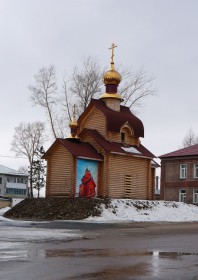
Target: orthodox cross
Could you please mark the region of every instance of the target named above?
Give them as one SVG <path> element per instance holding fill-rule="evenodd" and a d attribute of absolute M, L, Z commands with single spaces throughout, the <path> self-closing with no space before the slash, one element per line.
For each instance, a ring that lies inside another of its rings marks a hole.
<path fill-rule="evenodd" d="M 112 42 L 112 46 L 108 49 L 111 49 L 112 50 L 111 63 L 114 63 L 114 58 L 113 60 L 114 56 L 114 49 L 118 46 L 116 45 L 113 43 Z"/>

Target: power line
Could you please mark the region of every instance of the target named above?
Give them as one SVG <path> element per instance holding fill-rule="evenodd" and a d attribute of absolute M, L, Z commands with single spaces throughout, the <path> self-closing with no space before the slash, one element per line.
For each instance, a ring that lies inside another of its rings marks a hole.
<path fill-rule="evenodd" d="M 0 155 L 0 157 L 14 158 L 17 159 L 26 159 L 28 158 L 21 157 L 17 157 L 4 155 Z"/>

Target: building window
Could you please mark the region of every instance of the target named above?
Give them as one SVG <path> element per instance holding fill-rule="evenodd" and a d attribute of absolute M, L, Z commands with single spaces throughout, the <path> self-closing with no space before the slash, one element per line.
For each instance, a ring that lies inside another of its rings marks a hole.
<path fill-rule="evenodd" d="M 180 190 L 179 193 L 179 202 L 183 202 L 186 203 L 186 190 Z"/>
<path fill-rule="evenodd" d="M 23 177 L 17 177 L 17 183 L 24 183 Z"/>
<path fill-rule="evenodd" d="M 194 190 L 193 191 L 193 203 L 198 204 L 198 189 Z"/>
<path fill-rule="evenodd" d="M 7 182 L 14 183 L 16 183 L 16 177 L 10 176 L 8 177 L 7 178 Z"/>
<path fill-rule="evenodd" d="M 194 165 L 194 178 L 198 178 L 198 163 L 197 163 L 195 164 Z"/>
<path fill-rule="evenodd" d="M 0 177 L 0 184 L 2 184 L 2 177 Z"/>
<path fill-rule="evenodd" d="M 123 132 L 121 132 L 121 142 L 124 143 L 125 143 L 125 133 Z"/>
<path fill-rule="evenodd" d="M 187 164 L 181 164 L 180 167 L 180 179 L 184 179 L 187 178 Z"/>
<path fill-rule="evenodd" d="M 6 194 L 13 195 L 21 195 L 25 196 L 26 194 L 26 189 L 21 189 L 7 188 L 6 190 Z"/>

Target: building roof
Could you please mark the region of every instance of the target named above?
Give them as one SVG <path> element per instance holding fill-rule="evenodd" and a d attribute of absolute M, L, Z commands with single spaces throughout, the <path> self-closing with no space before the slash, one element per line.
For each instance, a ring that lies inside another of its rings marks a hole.
<path fill-rule="evenodd" d="M 151 161 L 151 165 L 153 168 L 157 168 L 160 167 L 160 164 L 159 164 L 154 160 Z"/>
<path fill-rule="evenodd" d="M 86 132 L 91 136 L 108 152 L 120 154 L 131 155 L 141 157 L 155 158 L 155 156 L 148 150 L 142 145 L 136 146 L 135 145 L 125 146 L 121 143 L 115 142 L 110 142 L 105 139 L 97 130 L 88 129 L 84 129 L 82 133 L 86 133 Z"/>
<path fill-rule="evenodd" d="M 192 156 L 198 156 L 198 144 L 195 144 L 195 145 L 188 147 L 177 150 L 163 155 L 159 156 L 159 158 L 166 158 L 175 157 Z"/>
<path fill-rule="evenodd" d="M 95 99 L 92 99 L 89 105 L 79 118 L 78 123 L 86 114 L 87 110 L 89 110 L 94 106 L 96 106 L 100 111 L 104 113 L 106 119 L 107 125 L 107 130 L 109 131 L 116 132 L 120 132 L 122 126 L 126 123 L 130 125 L 134 132 L 134 136 L 143 137 L 144 137 L 144 127 L 142 121 L 134 115 L 133 115 L 128 107 L 124 106 L 120 106 L 120 111 L 115 111 L 108 107 L 106 105 L 104 101 L 100 99 L 99 100 Z"/>
<path fill-rule="evenodd" d="M 0 165 L 0 174 L 7 175 L 14 175 L 23 176 L 27 176 L 29 175 L 18 171 L 2 165 Z"/>
<path fill-rule="evenodd" d="M 103 159 L 102 155 L 98 153 L 96 149 L 88 143 L 83 142 L 75 140 L 76 139 L 67 139 L 57 138 L 55 141 L 42 158 L 46 158 L 52 149 L 52 147 L 56 145 L 58 143 L 60 143 L 71 152 L 72 155 L 75 156 L 82 158 L 90 159 L 95 160 L 102 161 Z"/>

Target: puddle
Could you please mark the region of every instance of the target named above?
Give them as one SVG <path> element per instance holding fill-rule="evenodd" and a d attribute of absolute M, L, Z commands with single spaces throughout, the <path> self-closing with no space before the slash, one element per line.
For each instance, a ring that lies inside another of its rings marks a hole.
<path fill-rule="evenodd" d="M 25 251 L 15 251 L 5 252 L 1 252 L 0 261 L 4 261 L 19 260 L 26 260 L 28 257 L 27 251 L 23 250 Z"/>
<path fill-rule="evenodd" d="M 120 279 L 130 279 L 127 277 L 131 277 L 129 278 L 136 276 L 136 277 L 141 276 L 147 275 L 151 274 L 148 272 L 150 271 L 149 266 L 144 263 L 140 264 L 138 264 L 133 266 L 127 267 L 107 268 L 100 271 L 91 273 L 87 273 L 70 278 L 70 280 L 77 280 L 75 279 L 82 280 L 90 280 L 95 279 L 100 280 L 115 279 L 113 280 Z"/>
<path fill-rule="evenodd" d="M 158 258 L 177 258 L 183 256 L 187 256 L 198 255 L 198 253 L 182 252 L 176 252 L 156 251 L 141 251 L 127 250 L 123 250 L 95 249 L 87 249 L 83 248 L 75 249 L 68 249 L 62 250 L 64 249 L 46 250 L 44 255 L 48 258 L 65 257 L 94 257 L 92 256 L 99 257 L 116 257 L 121 256 L 119 257 L 130 256 L 150 256 Z"/>

